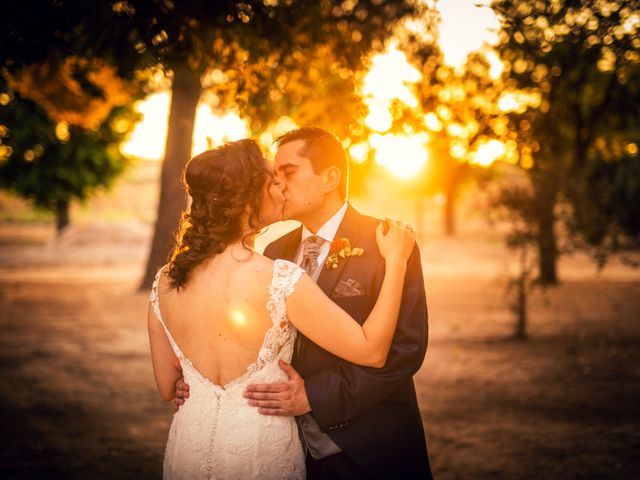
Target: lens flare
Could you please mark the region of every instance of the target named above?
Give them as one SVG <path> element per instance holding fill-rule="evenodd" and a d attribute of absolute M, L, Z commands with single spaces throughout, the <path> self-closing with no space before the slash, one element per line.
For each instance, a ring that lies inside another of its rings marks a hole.
<path fill-rule="evenodd" d="M 239 309 L 235 309 L 230 312 L 229 317 L 232 324 L 236 327 L 241 328 L 247 325 L 247 317 L 244 311 Z"/>

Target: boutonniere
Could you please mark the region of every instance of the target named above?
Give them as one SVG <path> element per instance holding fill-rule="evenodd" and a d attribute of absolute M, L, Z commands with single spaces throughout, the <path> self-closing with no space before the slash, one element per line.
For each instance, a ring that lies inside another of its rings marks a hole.
<path fill-rule="evenodd" d="M 353 256 L 362 256 L 364 249 L 357 247 L 352 247 L 349 238 L 342 238 L 340 239 L 335 239 L 330 245 L 330 250 L 325 263 L 326 269 L 336 269 L 341 259 Z"/>

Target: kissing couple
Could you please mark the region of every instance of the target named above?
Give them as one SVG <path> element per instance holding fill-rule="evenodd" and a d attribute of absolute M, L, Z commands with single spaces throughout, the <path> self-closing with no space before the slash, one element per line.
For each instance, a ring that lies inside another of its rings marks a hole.
<path fill-rule="evenodd" d="M 431 479 L 424 432 L 412 377 L 422 365 L 427 347 L 427 309 L 420 255 L 411 226 L 389 219 L 382 221 L 360 214 L 348 202 L 348 160 L 344 148 L 332 134 L 319 128 L 302 128 L 278 137 L 273 169 L 252 139 L 232 142 L 193 157 L 184 168 L 184 184 L 192 202 L 182 216 L 179 234 L 169 263 L 158 271 L 151 292 L 148 325 L 154 375 L 160 395 L 167 401 L 175 399 L 178 407 L 169 432 L 164 461 L 164 479 Z M 267 225 L 285 219 L 299 220 L 303 225 L 270 244 L 262 256 L 253 250 L 253 238 Z"/>

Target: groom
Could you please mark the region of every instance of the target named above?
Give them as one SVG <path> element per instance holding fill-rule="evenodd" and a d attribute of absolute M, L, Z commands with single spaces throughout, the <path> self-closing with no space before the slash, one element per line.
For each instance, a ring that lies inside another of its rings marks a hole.
<path fill-rule="evenodd" d="M 299 334 L 291 365 L 280 363 L 291 379 L 286 384 L 250 385 L 245 395 L 262 414 L 296 416 L 306 453 L 307 479 L 426 479 L 431 477 L 424 433 L 412 377 L 422 364 L 427 348 L 427 307 L 419 252 L 417 245 L 409 259 L 397 329 L 386 365 L 380 369 L 357 366 L 334 356 Z M 379 253 L 375 239 L 375 230 L 378 220 L 362 215 L 347 203 L 348 161 L 343 147 L 332 134 L 317 128 L 303 128 L 288 133 L 277 139 L 278 150 L 274 166 L 278 179 L 283 183 L 285 200 L 283 217 L 300 221 L 304 225 L 268 245 L 264 254 L 273 259 L 280 258 L 290 260 L 302 266 L 332 300 L 362 325 L 374 306 L 384 277 L 384 260 Z M 347 239 L 352 248 L 364 249 L 364 254 L 344 257 L 333 255 L 346 245 L 342 239 Z"/>

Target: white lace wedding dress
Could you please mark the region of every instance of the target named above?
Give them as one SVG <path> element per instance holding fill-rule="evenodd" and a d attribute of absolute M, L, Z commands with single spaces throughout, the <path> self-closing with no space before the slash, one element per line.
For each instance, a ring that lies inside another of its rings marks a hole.
<path fill-rule="evenodd" d="M 190 397 L 174 416 L 170 430 L 164 458 L 164 479 L 303 479 L 305 475 L 304 457 L 294 417 L 266 416 L 260 415 L 255 407 L 249 406 L 243 395 L 246 385 L 253 383 L 279 383 L 288 379 L 278 365 L 278 358 L 290 362 L 297 330 L 287 320 L 285 298 L 291 294 L 303 270 L 293 263 L 283 260 L 275 260 L 267 305 L 273 324 L 266 333 L 256 361 L 248 367 L 246 373 L 222 387 L 211 382 L 198 372 L 181 351 L 163 321 L 160 313 L 157 290 L 159 274 L 155 279 L 151 293 L 151 301 L 156 316 L 163 326 L 170 343 L 181 364 L 185 381 L 190 387 Z"/>

